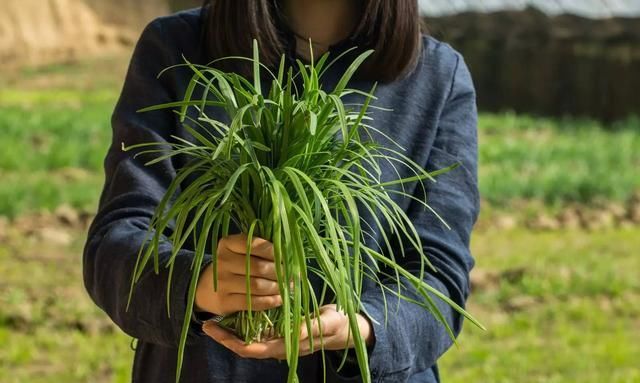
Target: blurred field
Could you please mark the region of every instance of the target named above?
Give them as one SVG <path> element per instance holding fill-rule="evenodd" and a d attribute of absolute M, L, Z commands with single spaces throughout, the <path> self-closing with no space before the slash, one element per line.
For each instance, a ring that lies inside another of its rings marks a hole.
<path fill-rule="evenodd" d="M 11 216 L 26 212 L 53 208 L 67 202 L 76 208 L 93 209 L 101 182 L 102 159 L 110 141 L 109 119 L 121 85 L 125 65 L 122 59 L 112 58 L 108 60 L 64 66 L 54 66 L 36 70 L 26 70 L 12 75 L 13 81 L 0 79 L 0 129 L 3 133 L 0 155 L 0 173 L 7 182 L 0 184 L 0 214 Z M 640 119 L 633 118 L 605 128 L 595 121 L 553 120 L 506 114 L 495 115 L 483 114 L 480 120 L 480 184 L 483 198 L 497 206 L 507 207 L 511 201 L 522 199 L 542 201 L 550 207 L 556 207 L 568 202 L 588 203 L 598 199 L 625 201 L 636 190 L 640 189 L 640 133 Z"/>
<path fill-rule="evenodd" d="M 640 382 L 640 283 L 635 275 L 640 268 L 640 225 L 626 224 L 588 231 L 580 230 L 530 231 L 519 225 L 505 231 L 486 224 L 497 212 L 518 217 L 540 210 L 552 212 L 569 205 L 585 208 L 604 202 L 625 203 L 640 187 L 640 119 L 630 119 L 608 128 L 592 121 L 554 120 L 504 114 L 481 116 L 480 129 L 481 189 L 485 204 L 479 227 L 472 240 L 477 264 L 473 274 L 474 290 L 469 307 L 490 329 L 485 333 L 466 325 L 458 350 L 454 348 L 443 358 L 442 373 L 444 382 Z M 109 117 L 121 85 L 127 58 L 115 57 L 95 61 L 24 70 L 0 76 L 0 218 L 0 249 L 0 353 L 0 382 L 128 382 L 131 361 L 130 338 L 121 333 L 89 300 L 82 286 L 80 253 L 90 213 L 94 212 L 102 181 L 102 160 L 110 139 Z"/>
<path fill-rule="evenodd" d="M 640 231 L 636 228 L 592 233 L 581 231 L 563 231 L 539 233 L 516 229 L 508 232 L 492 230 L 477 233 L 472 243 L 477 265 L 474 274 L 474 289 L 469 308 L 488 328 L 487 333 L 467 325 L 459 341 L 459 347 L 451 349 L 442 361 L 443 382 L 546 382 L 570 383 L 581 382 L 640 382 L 640 365 L 636 362 L 640 351 L 640 282 L 637 278 L 640 261 L 637 252 L 640 247 Z M 45 220 L 20 219 L 0 242 L 0 286 L 5 293 L 0 298 L 0 380 L 7 383 L 20 382 L 128 382 L 133 353 L 129 348 L 130 339 L 111 324 L 104 314 L 94 307 L 81 286 L 80 253 L 83 234 L 80 228 L 52 223 L 36 230 Z M 60 238 L 65 233 L 71 238 L 68 243 Z"/>
<path fill-rule="evenodd" d="M 110 140 L 110 115 L 122 84 L 122 80 L 127 58 L 118 56 L 86 62 L 29 69 L 3 74 L 0 78 L 0 125 L 2 148 L 0 152 L 0 175 L 5 182 L 0 183 L 0 215 L 15 216 L 20 213 L 45 209 L 51 210 L 66 202 L 77 208 L 94 209 L 102 182 L 102 161 Z"/>
<path fill-rule="evenodd" d="M 483 232 L 476 235 L 472 245 L 477 264 L 473 279 L 476 283 L 469 309 L 481 317 L 488 329 L 485 333 L 467 324 L 461 336 L 459 348 L 452 348 L 442 360 L 443 381 L 452 383 L 475 382 L 601 383 L 631 383 L 640 381 L 640 306 L 640 282 L 636 276 L 640 266 L 640 232 L 637 228 L 590 233 L 568 230 L 544 233 L 533 233 L 525 230 Z"/>
<path fill-rule="evenodd" d="M 480 179 L 482 196 L 493 203 L 500 205 L 515 199 L 537 199 L 556 206 L 569 202 L 588 203 L 598 199 L 626 200 L 635 189 L 640 189 L 640 119 L 633 118 L 605 127 L 595 121 L 570 119 L 556 120 L 507 114 L 493 115 L 483 114 L 480 119 L 479 129 L 480 137 Z"/>

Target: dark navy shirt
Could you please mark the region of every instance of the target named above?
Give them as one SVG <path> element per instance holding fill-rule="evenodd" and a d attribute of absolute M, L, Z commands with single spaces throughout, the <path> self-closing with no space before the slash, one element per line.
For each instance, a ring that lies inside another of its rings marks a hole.
<path fill-rule="evenodd" d="M 169 140 L 171 135 L 189 138 L 171 111 L 136 113 L 140 108 L 181 99 L 189 79 L 189 70 L 172 70 L 157 79 L 157 74 L 166 67 L 182 62 L 182 55 L 193 60 L 198 56 L 201 25 L 199 10 L 195 9 L 156 19 L 146 27 L 136 46 L 121 95 L 112 117 L 113 140 L 105 159 L 105 183 L 97 215 L 90 228 L 84 252 L 84 282 L 91 297 L 123 331 L 139 340 L 135 352 L 133 382 L 174 383 L 177 346 L 184 316 L 193 250 L 182 248 L 176 260 L 171 293 L 170 317 L 167 316 L 166 297 L 167 272 L 163 267 L 158 276 L 151 270 L 145 272 L 136 288 L 129 311 L 125 311 L 133 267 L 154 210 L 181 164 L 179 160 L 169 160 L 147 167 L 128 152 L 123 152 L 120 145 Z M 408 198 L 397 200 L 415 225 L 431 261 L 438 271 L 425 274 L 426 281 L 463 307 L 469 292 L 469 272 L 474 262 L 469 250 L 470 235 L 479 211 L 479 198 L 477 182 L 477 116 L 474 87 L 468 70 L 461 56 L 448 45 L 426 36 L 423 40 L 424 48 L 416 68 L 404 78 L 377 87 L 375 104 L 394 111 L 372 110 L 373 125 L 404 147 L 408 156 L 428 170 L 434 170 L 459 162 L 463 165 L 427 184 L 428 201 L 449 225 L 449 230 L 430 212 Z M 432 315 L 416 305 L 402 301 L 397 304 L 390 294 L 386 294 L 389 313 L 385 324 L 383 295 L 374 283 L 366 283 L 361 301 L 372 318 L 375 341 L 369 355 L 373 382 L 439 382 L 436 360 L 453 344 L 445 329 Z M 275 383 L 286 382 L 287 366 L 282 361 L 242 359 L 206 336 L 194 325 L 190 333 L 183 366 L 182 381 L 191 383 L 244 382 Z M 320 353 L 301 358 L 298 372 L 302 383 L 322 382 L 323 374 Z M 327 382 L 357 382 L 360 376 L 348 377 L 350 368 L 336 373 L 336 356 L 329 352 L 327 368 Z M 439 308 L 457 335 L 461 329 L 462 317 L 436 298 Z M 349 62 L 347 57 L 329 70 L 323 80 L 324 89 L 329 89 Z M 410 253 L 397 260 L 409 270 L 415 270 L 416 258 Z M 355 80 L 350 86 L 368 91 L 373 83 Z M 399 176 L 388 165 L 381 164 L 385 170 L 383 177 L 390 180 Z M 408 171 L 399 167 L 400 176 L 411 176 Z M 168 257 L 168 244 L 160 256 Z"/>

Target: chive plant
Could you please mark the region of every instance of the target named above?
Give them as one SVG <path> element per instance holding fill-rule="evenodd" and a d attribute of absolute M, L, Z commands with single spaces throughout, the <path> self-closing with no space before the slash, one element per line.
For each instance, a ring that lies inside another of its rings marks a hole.
<path fill-rule="evenodd" d="M 395 194 L 414 199 L 430 210 L 426 202 L 404 192 L 403 184 L 435 180 L 435 176 L 453 169 L 457 164 L 430 173 L 403 154 L 401 149 L 382 145 L 373 140 L 371 132 L 381 132 L 372 126 L 368 110 L 375 91 L 364 92 L 346 87 L 357 69 L 372 51 L 363 52 L 348 67 L 331 92 L 323 90 L 320 83 L 323 72 L 343 55 L 329 63 L 327 54 L 309 64 L 297 61 L 297 68 L 287 67 L 283 56 L 276 74 L 260 63 L 257 44 L 254 40 L 253 58 L 229 57 L 253 61 L 253 79 L 207 66 L 184 63 L 193 73 L 182 101 L 147 107 L 143 111 L 173 108 L 193 140 L 172 136 L 173 142 L 136 144 L 122 149 L 137 151 L 135 155 L 153 155 L 147 166 L 180 155 L 189 158 L 185 166 L 179 169 L 150 222 L 148 234 L 140 250 L 133 274 L 129 303 L 136 283 L 151 262 L 156 274 L 161 266 L 169 269 L 167 300 L 168 307 L 175 259 L 186 242 L 191 240 L 195 248 L 185 316 L 178 351 L 176 381 L 179 381 L 187 334 L 190 324 L 199 274 L 207 251 L 211 255 L 214 269 L 213 288 L 217 290 L 216 253 L 218 239 L 228 234 L 232 222 L 247 235 L 247 289 L 250 293 L 249 251 L 252 238 L 258 236 L 272 241 L 279 289 L 283 300 L 282 307 L 261 312 L 250 310 L 226 317 L 219 324 L 233 331 L 247 343 L 283 336 L 289 369 L 288 382 L 297 382 L 298 346 L 302 326 L 310 327 L 329 291 L 338 309 L 347 315 L 358 363 L 364 382 L 370 382 L 367 350 L 358 328 L 356 313 L 365 310 L 360 300 L 364 277 L 379 283 L 383 294 L 393 294 L 429 310 L 446 328 L 452 338 L 454 334 L 435 304 L 434 297 L 440 298 L 477 325 L 482 326 L 461 307 L 423 280 L 424 267 L 431 267 L 414 226 L 403 210 L 391 197 Z M 382 182 L 380 161 L 411 168 L 413 176 Z M 420 255 L 421 267 L 417 275 L 404 269 L 398 262 L 408 244 Z M 365 240 L 375 225 L 383 231 L 383 251 L 367 245 Z M 223 108 L 230 122 L 225 124 L 206 115 L 206 107 Z M 364 102 L 353 109 L 343 103 L 343 97 L 351 92 L 364 96 Z M 172 244 L 172 252 L 165 265 L 160 265 L 159 249 L 166 240 Z M 421 295 L 422 301 L 404 297 L 401 277 Z M 271 88 L 265 97 L 260 86 L 262 72 L 270 74 Z M 382 284 L 379 275 L 396 279 L 397 290 Z M 322 282 L 321 291 L 316 291 L 309 278 L 314 273 Z M 362 226 L 361 211 L 369 212 L 375 221 Z M 183 189 L 180 185 L 190 176 L 196 179 Z M 296 75 L 301 77 L 301 89 L 295 88 Z M 189 117 L 189 108 L 197 109 L 197 117 Z M 312 349 L 323 349 L 309 337 Z M 202 90 L 202 97 L 194 97 L 198 88 Z M 392 245 L 392 235 L 400 239 Z"/>

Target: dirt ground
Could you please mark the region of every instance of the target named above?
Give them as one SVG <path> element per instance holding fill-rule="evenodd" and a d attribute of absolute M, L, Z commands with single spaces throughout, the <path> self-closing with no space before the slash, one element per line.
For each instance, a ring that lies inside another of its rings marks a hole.
<path fill-rule="evenodd" d="M 131 47 L 135 42 L 140 31 L 145 24 L 154 17 L 168 13 L 169 9 L 166 1 L 158 0 L 153 1 L 117 0 L 110 1 L 96 0 L 3 0 L 0 4 L 0 61 L 5 65 L 38 65 L 54 62 L 66 62 L 110 51 Z"/>

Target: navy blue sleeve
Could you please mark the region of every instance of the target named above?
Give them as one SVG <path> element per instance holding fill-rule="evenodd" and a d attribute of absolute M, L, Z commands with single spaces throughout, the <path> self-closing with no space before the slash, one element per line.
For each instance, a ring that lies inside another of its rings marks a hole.
<path fill-rule="evenodd" d="M 126 310 L 132 275 L 138 252 L 144 240 L 155 209 L 175 175 L 175 165 L 170 159 L 151 166 L 144 166 L 145 159 L 133 158 L 132 152 L 123 152 L 121 147 L 146 142 L 160 142 L 167 141 L 175 128 L 175 116 L 170 111 L 158 111 L 143 113 L 135 112 L 140 108 L 175 100 L 176 95 L 172 94 L 172 79 L 171 72 L 157 80 L 156 75 L 163 69 L 173 64 L 162 28 L 162 23 L 157 20 L 147 26 L 139 40 L 132 57 L 121 95 L 112 117 L 113 139 L 104 162 L 105 182 L 97 214 L 89 230 L 83 258 L 84 283 L 89 294 L 98 306 L 102 308 L 121 329 L 131 336 L 148 342 L 170 346 L 177 346 L 186 309 L 186 300 L 193 256 L 192 251 L 182 250 L 176 258 L 170 293 L 170 306 L 166 307 L 168 269 L 160 266 L 160 273 L 156 274 L 151 266 L 146 269 L 135 288 L 130 307 Z M 162 266 L 170 254 L 171 244 L 166 241 L 160 253 Z M 188 341 L 192 341 L 197 331 L 194 325 Z"/>
<path fill-rule="evenodd" d="M 451 226 L 450 231 L 430 212 L 417 203 L 411 204 L 408 214 L 420 235 L 425 252 L 438 272 L 425 272 L 425 281 L 463 307 L 469 292 L 469 273 L 474 263 L 469 247 L 471 231 L 477 219 L 480 207 L 477 177 L 477 115 L 475 93 L 470 74 L 462 58 L 456 53 L 457 63 L 451 83 L 451 87 L 440 117 L 434 142 L 430 150 L 425 168 L 430 171 L 436 170 L 460 161 L 462 166 L 437 177 L 437 182 L 426 182 L 428 203 Z M 386 293 L 388 316 L 385 326 L 383 295 L 379 287 L 372 283 L 363 294 L 362 301 L 364 307 L 373 320 L 375 344 L 370 354 L 370 365 L 374 382 L 405 382 L 412 375 L 436 365 L 437 360 L 453 343 L 444 326 L 438 322 L 434 316 L 422 308 Z M 445 303 L 434 296 L 434 300 L 456 335 L 460 333 L 463 317 Z M 414 251 L 406 254 L 405 258 L 397 258 L 407 270 L 417 273 L 419 263 Z M 403 294 L 418 298 L 415 292 L 410 289 Z M 396 289 L 396 284 L 390 281 L 389 288 Z"/>

